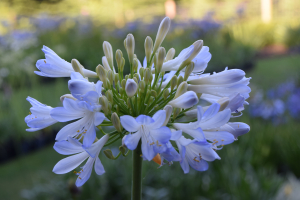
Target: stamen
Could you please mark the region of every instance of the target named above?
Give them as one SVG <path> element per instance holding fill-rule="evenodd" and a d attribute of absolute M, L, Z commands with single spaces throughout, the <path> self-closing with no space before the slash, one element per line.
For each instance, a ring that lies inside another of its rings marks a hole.
<path fill-rule="evenodd" d="M 46 63 L 46 60 L 43 61 Z"/>

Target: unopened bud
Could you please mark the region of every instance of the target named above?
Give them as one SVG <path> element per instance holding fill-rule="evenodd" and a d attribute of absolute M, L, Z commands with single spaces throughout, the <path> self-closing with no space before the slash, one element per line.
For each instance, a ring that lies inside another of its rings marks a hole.
<path fill-rule="evenodd" d="M 142 80 L 144 76 L 144 68 L 142 66 L 139 70 L 139 73 Z"/>
<path fill-rule="evenodd" d="M 134 73 L 137 72 L 138 66 L 138 59 L 135 58 L 133 61 L 133 63 L 132 68 Z"/>
<path fill-rule="evenodd" d="M 183 82 L 183 77 L 181 76 L 180 75 L 177 81 L 177 88 L 178 86 L 179 85 Z"/>
<path fill-rule="evenodd" d="M 184 77 L 184 81 L 186 81 L 194 69 L 194 62 L 192 62 L 186 67 Z"/>
<path fill-rule="evenodd" d="M 132 65 L 133 64 L 134 52 L 135 47 L 135 43 L 134 36 L 132 34 L 128 34 L 126 38 L 125 46 L 128 54 L 129 61 Z"/>
<path fill-rule="evenodd" d="M 145 40 L 144 46 L 145 50 L 145 52 L 147 63 L 151 62 L 150 61 L 151 56 L 153 47 L 153 42 L 151 38 L 152 37 L 147 36 Z"/>
<path fill-rule="evenodd" d="M 167 53 L 165 60 L 166 61 L 172 60 L 174 58 L 175 54 L 175 49 L 174 48 L 170 48 Z"/>
<path fill-rule="evenodd" d="M 140 79 L 138 74 L 136 72 L 134 75 L 134 79 L 135 77 L 138 81 Z"/>
<path fill-rule="evenodd" d="M 138 81 L 136 77 L 133 77 L 133 79 L 137 84 L 138 82 Z"/>
<path fill-rule="evenodd" d="M 119 75 L 120 74 L 116 73 L 115 72 L 114 77 L 115 85 L 119 80 Z"/>
<path fill-rule="evenodd" d="M 177 77 L 178 76 L 174 75 L 171 80 L 170 83 L 171 91 L 173 91 L 173 90 L 177 85 Z"/>
<path fill-rule="evenodd" d="M 169 90 L 167 88 L 165 91 L 164 89 L 163 96 L 165 100 L 168 98 L 169 94 Z"/>
<path fill-rule="evenodd" d="M 154 101 L 154 97 L 152 96 L 151 95 L 147 103 L 149 104 L 153 102 Z"/>
<path fill-rule="evenodd" d="M 84 72 L 83 74 L 82 68 L 83 68 L 77 59 L 72 59 L 71 62 L 73 68 L 75 72 L 79 72 L 84 78 Z"/>
<path fill-rule="evenodd" d="M 124 156 L 126 156 L 125 152 L 126 154 L 126 147 L 125 146 L 121 146 L 120 145 L 119 150 L 122 154 Z"/>
<path fill-rule="evenodd" d="M 169 120 L 173 110 L 173 107 L 170 105 L 168 105 L 164 107 L 164 109 L 166 112 L 166 118 L 164 124 L 161 126 L 166 126 Z"/>
<path fill-rule="evenodd" d="M 143 92 L 144 92 L 145 86 L 145 81 L 143 80 L 142 79 L 139 83 L 139 89 Z"/>
<path fill-rule="evenodd" d="M 125 90 L 126 82 L 126 80 L 124 78 L 121 82 L 121 85 L 124 90 Z"/>
<path fill-rule="evenodd" d="M 108 90 L 108 92 L 107 90 L 105 94 L 109 102 L 113 103 L 113 95 L 111 90 Z"/>
<path fill-rule="evenodd" d="M 125 89 L 126 93 L 129 98 L 135 95 L 136 92 L 138 87 L 136 82 L 132 79 L 128 79 L 126 82 Z"/>
<path fill-rule="evenodd" d="M 109 149 L 107 149 L 103 151 L 106 157 L 110 159 L 115 160 L 116 159 L 113 154 L 111 150 Z"/>
<path fill-rule="evenodd" d="M 99 64 L 96 68 L 96 71 L 101 81 L 104 82 L 106 81 L 107 77 L 106 78 L 107 72 L 102 65 Z"/>
<path fill-rule="evenodd" d="M 152 74 L 149 68 L 148 68 L 146 69 L 145 70 L 144 79 L 146 83 L 146 84 L 151 83 L 152 79 L 151 80 Z"/>
<path fill-rule="evenodd" d="M 108 71 L 107 75 L 108 79 L 110 82 L 112 84 L 114 80 L 114 75 L 112 71 L 110 71 L 112 70 Z"/>
<path fill-rule="evenodd" d="M 119 48 L 116 52 L 116 57 L 115 55 L 117 64 L 118 67 L 118 70 L 120 70 L 120 67 L 122 63 L 123 54 L 121 50 Z"/>
<path fill-rule="evenodd" d="M 106 115 L 108 112 L 108 101 L 106 97 L 105 96 L 101 96 L 99 99 L 99 103 L 102 107 L 101 106 L 102 109 L 105 113 Z"/>
<path fill-rule="evenodd" d="M 178 87 L 176 91 L 176 93 L 174 97 L 174 99 L 175 99 L 183 94 L 187 91 L 188 86 L 187 82 L 182 82 Z"/>
<path fill-rule="evenodd" d="M 177 116 L 178 116 L 182 109 L 180 108 L 174 108 L 173 113 L 173 119 L 175 120 Z"/>
<path fill-rule="evenodd" d="M 157 92 L 155 90 L 151 90 L 151 93 L 150 91 L 151 96 L 155 97 L 156 99 L 157 95 Z"/>
<path fill-rule="evenodd" d="M 155 43 L 154 44 L 153 53 L 155 53 L 160 46 L 166 35 L 167 34 L 170 27 L 170 24 L 171 22 L 169 17 L 165 17 L 160 24 L 156 37 Z"/>
<path fill-rule="evenodd" d="M 108 71 L 112 70 L 110 67 L 106 57 L 104 55 L 102 58 L 102 63 L 104 68 Z"/>
<path fill-rule="evenodd" d="M 120 71 L 122 71 L 123 72 L 125 64 L 125 60 L 126 59 L 122 58 L 122 61 L 120 65 Z"/>
<path fill-rule="evenodd" d="M 221 98 L 216 102 L 220 104 L 220 108 L 219 111 L 222 111 L 227 108 L 227 107 L 229 103 L 229 98 L 228 97 L 225 97 Z"/>
<path fill-rule="evenodd" d="M 192 53 L 186 61 L 190 62 L 198 55 L 201 50 L 203 46 L 203 40 L 197 40 L 197 41 L 193 43 L 194 49 Z"/>
<path fill-rule="evenodd" d="M 202 95 L 202 93 L 196 93 L 196 94 L 198 98 L 199 100 Z"/>
<path fill-rule="evenodd" d="M 110 43 L 106 41 L 104 41 L 103 44 L 103 50 L 109 65 L 110 67 L 112 71 L 113 69 L 113 52 L 112 47 Z"/>
<path fill-rule="evenodd" d="M 159 73 L 161 72 L 162 67 L 166 54 L 165 48 L 161 47 L 158 49 L 158 51 L 157 60 L 155 68 L 156 68 L 156 72 Z"/>
<path fill-rule="evenodd" d="M 114 112 L 111 116 L 111 120 L 113 125 L 116 129 L 117 131 L 121 133 L 123 129 L 121 125 L 120 120 L 117 114 Z"/>

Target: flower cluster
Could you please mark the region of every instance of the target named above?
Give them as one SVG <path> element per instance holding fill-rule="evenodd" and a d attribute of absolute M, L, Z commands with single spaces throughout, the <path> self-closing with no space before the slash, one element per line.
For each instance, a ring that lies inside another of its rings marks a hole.
<path fill-rule="evenodd" d="M 208 170 L 208 162 L 220 159 L 216 151 L 236 140 L 238 136 L 243 135 L 251 129 L 247 124 L 239 122 L 229 122 L 230 118 L 239 116 L 245 105 L 250 91 L 248 85 L 250 79 L 245 77 L 244 71 L 236 69 L 226 69 L 220 73 L 208 74 L 203 73 L 211 57 L 208 47 L 203 46 L 203 41 L 199 40 L 180 52 L 174 59 L 175 51 L 172 47 L 167 53 L 161 45 L 170 27 L 170 19 L 166 18 L 161 22 L 154 44 L 149 35 L 145 41 L 145 58 L 142 65 L 134 53 L 135 43 L 133 35 L 128 34 L 124 42 L 129 62 L 130 74 L 124 76 L 125 59 L 121 50 L 117 50 L 115 54 L 116 65 L 115 66 L 112 46 L 107 41 L 103 43 L 104 56 L 94 72 L 86 69 L 75 58 L 70 63 L 62 59 L 48 47 L 43 47 L 46 59 L 38 60 L 36 66 L 41 71 L 35 71 L 37 75 L 49 77 L 71 77 L 67 84 L 71 94 L 66 94 L 61 97 L 62 107 L 53 108 L 45 105 L 30 97 L 26 98 L 32 105 L 30 114 L 24 119 L 30 128 L 26 131 L 37 131 L 58 122 L 64 122 L 76 120 L 62 128 L 57 134 L 54 148 L 58 153 L 70 156 L 58 162 L 52 171 L 58 174 L 70 172 L 87 160 L 77 173 L 78 177 L 75 185 L 80 186 L 86 182 L 91 174 L 93 166 L 98 176 L 105 172 L 98 155 L 102 148 L 122 139 L 119 155 L 115 157 L 109 149 L 103 152 L 108 158 L 115 159 L 121 155 L 127 156 L 126 149 L 131 150 L 141 149 L 143 159 L 148 161 L 155 160 L 159 165 L 170 164 L 178 160 L 185 174 L 189 172 L 190 166 L 196 170 L 203 171 Z M 102 130 L 103 126 L 114 126 L 114 131 L 107 133 Z M 100 78 L 96 83 L 90 82 L 88 78 Z M 95 130 L 99 128 L 99 134 Z M 102 135 L 101 139 L 97 138 Z"/>

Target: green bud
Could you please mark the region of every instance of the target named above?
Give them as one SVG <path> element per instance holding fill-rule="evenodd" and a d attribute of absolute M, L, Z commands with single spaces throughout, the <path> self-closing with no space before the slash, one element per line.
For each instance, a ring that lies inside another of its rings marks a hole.
<path fill-rule="evenodd" d="M 196 93 L 196 94 L 198 98 L 199 100 L 202 95 L 202 93 Z"/>
<path fill-rule="evenodd" d="M 138 81 L 139 79 L 139 74 L 135 73 L 137 74 L 134 74 L 134 79 L 135 77 Z"/>
<path fill-rule="evenodd" d="M 111 90 L 108 90 L 108 92 L 107 90 L 105 94 L 109 102 L 113 103 L 113 94 Z"/>
<path fill-rule="evenodd" d="M 120 71 L 122 71 L 123 72 L 125 64 L 125 60 L 122 56 L 122 62 L 120 64 Z"/>
<path fill-rule="evenodd" d="M 149 68 L 146 68 L 145 71 L 144 75 L 144 79 L 146 83 L 147 84 L 152 83 L 150 81 L 150 77 L 152 77 L 152 74 Z"/>
<path fill-rule="evenodd" d="M 120 74 L 116 73 L 115 72 L 114 77 L 115 84 L 118 83 L 119 79 L 119 75 Z"/>
<path fill-rule="evenodd" d="M 178 76 L 174 75 L 171 80 L 170 82 L 171 90 L 172 92 L 173 90 L 177 85 L 177 77 Z"/>
<path fill-rule="evenodd" d="M 181 84 L 183 81 L 183 77 L 181 76 L 180 75 L 177 81 L 177 86 Z"/>
<path fill-rule="evenodd" d="M 166 54 L 165 48 L 161 47 L 158 49 L 158 51 L 157 60 L 155 68 L 156 68 L 156 72 L 159 73 L 161 72 L 162 67 Z"/>
<path fill-rule="evenodd" d="M 104 41 L 103 44 L 103 49 L 104 53 L 109 65 L 111 70 L 113 70 L 113 52 L 112 47 L 110 43 L 106 41 Z"/>
<path fill-rule="evenodd" d="M 84 74 L 82 70 L 83 66 L 81 65 L 77 59 L 72 59 L 71 62 L 73 68 L 75 72 L 79 72 L 84 78 Z"/>
<path fill-rule="evenodd" d="M 137 84 L 138 82 L 138 81 L 136 77 L 133 77 L 133 79 Z"/>
<path fill-rule="evenodd" d="M 155 90 L 151 90 L 151 93 L 150 91 L 151 96 L 155 97 L 156 99 L 157 95 L 157 92 Z"/>
<path fill-rule="evenodd" d="M 138 59 L 135 58 L 133 61 L 133 64 L 132 68 L 134 73 L 137 72 L 138 66 Z"/>
<path fill-rule="evenodd" d="M 181 83 L 178 87 L 176 91 L 176 93 L 174 97 L 174 99 L 175 99 L 183 94 L 187 91 L 188 86 L 187 81 L 186 83 L 185 81 Z"/>
<path fill-rule="evenodd" d="M 119 88 L 119 92 L 122 96 L 124 94 L 124 90 L 121 86 L 121 88 Z"/>
<path fill-rule="evenodd" d="M 182 109 L 180 108 L 174 108 L 173 111 L 173 120 L 175 120 L 177 116 L 178 116 Z"/>
<path fill-rule="evenodd" d="M 145 86 L 145 81 L 143 80 L 142 79 L 139 83 L 139 89 L 143 92 L 144 92 Z"/>
<path fill-rule="evenodd" d="M 119 150 L 122 154 L 124 156 L 126 156 L 125 152 L 126 154 L 126 147 L 122 146 L 121 147 L 120 145 Z"/>
<path fill-rule="evenodd" d="M 229 98 L 228 97 L 225 97 L 221 98 L 216 102 L 220 104 L 220 108 L 219 111 L 222 111 L 227 108 L 227 107 L 229 103 Z"/>
<path fill-rule="evenodd" d="M 172 60 L 174 58 L 175 54 L 175 49 L 174 48 L 170 48 L 168 52 L 167 53 L 165 60 L 166 61 Z"/>
<path fill-rule="evenodd" d="M 186 67 L 184 77 L 184 81 L 186 81 L 194 69 L 194 62 L 192 62 Z"/>
<path fill-rule="evenodd" d="M 120 120 L 117 114 L 117 113 L 114 112 L 113 114 L 112 112 L 111 119 L 113 125 L 119 133 L 121 133 L 123 129 L 123 127 L 121 125 Z"/>
<path fill-rule="evenodd" d="M 96 68 L 96 71 L 98 75 L 100 80 L 103 82 L 105 82 L 107 78 L 107 72 L 102 65 L 99 64 Z"/>
<path fill-rule="evenodd" d="M 102 107 L 101 106 L 102 109 L 105 113 L 106 115 L 108 112 L 108 101 L 106 97 L 105 96 L 101 96 L 99 99 L 99 103 Z"/>
<path fill-rule="evenodd" d="M 125 47 L 127 51 L 128 55 L 129 62 L 132 64 L 133 64 L 134 52 L 135 47 L 135 43 L 134 36 L 132 34 L 128 34 L 126 38 Z"/>
<path fill-rule="evenodd" d="M 147 63 L 151 62 L 150 61 L 152 51 L 153 47 L 153 42 L 151 38 L 152 37 L 147 36 L 145 40 L 144 46 L 145 50 L 145 52 Z"/>
<path fill-rule="evenodd" d="M 167 88 L 165 91 L 164 89 L 163 96 L 165 100 L 168 98 L 169 94 L 169 90 Z"/>
<path fill-rule="evenodd" d="M 151 95 L 147 103 L 149 104 L 153 102 L 154 101 L 154 97 L 152 96 Z"/>
<path fill-rule="evenodd" d="M 112 83 L 108 80 L 106 80 L 106 88 L 111 88 Z"/>
<path fill-rule="evenodd" d="M 108 79 L 110 82 L 112 84 L 114 80 L 114 76 L 113 71 L 109 70 L 111 71 L 108 71 L 107 75 Z"/>
<path fill-rule="evenodd" d="M 166 35 L 167 34 L 170 27 L 170 24 L 171 22 L 169 17 L 165 17 L 160 24 L 156 37 L 156 39 L 154 45 L 153 51 L 155 54 L 157 50 L 160 46 Z"/>
<path fill-rule="evenodd" d="M 187 60 L 185 61 L 188 63 L 192 61 L 198 54 L 201 50 L 203 46 L 203 40 L 197 40 L 197 41 L 193 43 L 194 50 Z"/>
<path fill-rule="evenodd" d="M 144 68 L 142 66 L 139 70 L 139 73 L 142 80 L 144 77 Z"/>
<path fill-rule="evenodd" d="M 121 82 L 121 87 L 122 85 L 123 90 L 125 90 L 126 82 L 126 80 L 124 78 Z"/>
<path fill-rule="evenodd" d="M 116 52 L 116 57 L 115 55 L 117 64 L 118 67 L 119 72 L 120 71 L 120 67 L 122 63 L 123 54 L 121 50 L 118 49 Z"/>
<path fill-rule="evenodd" d="M 111 150 L 109 149 L 107 149 L 103 151 L 106 157 L 110 159 L 115 160 L 116 159 L 113 154 Z"/>
<path fill-rule="evenodd" d="M 125 75 L 125 78 L 126 82 L 129 77 L 129 75 Z"/>

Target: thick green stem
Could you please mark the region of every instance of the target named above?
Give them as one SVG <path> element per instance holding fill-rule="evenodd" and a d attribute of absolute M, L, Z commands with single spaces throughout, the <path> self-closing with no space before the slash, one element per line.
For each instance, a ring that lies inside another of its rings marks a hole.
<path fill-rule="evenodd" d="M 140 141 L 137 147 L 133 152 L 133 159 L 132 182 L 132 186 L 131 200 L 141 200 L 142 198 L 142 168 L 141 145 L 141 141 Z"/>

